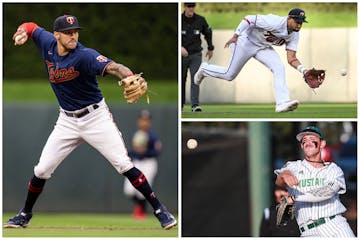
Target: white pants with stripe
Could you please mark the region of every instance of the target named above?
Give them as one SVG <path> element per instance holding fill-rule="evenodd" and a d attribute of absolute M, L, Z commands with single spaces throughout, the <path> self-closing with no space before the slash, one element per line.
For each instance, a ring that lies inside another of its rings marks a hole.
<path fill-rule="evenodd" d="M 43 149 L 38 163 L 34 168 L 34 173 L 36 177 L 48 180 L 59 165 L 70 153 L 84 141 L 88 143 L 102 154 L 120 174 L 124 173 L 133 167 L 133 164 L 128 156 L 127 150 L 124 143 L 121 132 L 119 131 L 107 106 L 104 99 L 98 103 L 98 108 L 93 110 L 85 116 L 78 118 L 68 116 L 60 109 L 58 120 Z"/>
<path fill-rule="evenodd" d="M 340 238 L 351 237 L 355 237 L 355 236 L 347 221 L 343 216 L 339 215 L 337 215 L 334 219 L 330 220 L 327 218 L 325 223 L 311 229 L 305 229 L 305 231 L 301 233 L 301 237 L 329 237 L 327 238 L 334 237 Z"/>
<path fill-rule="evenodd" d="M 230 47 L 232 54 L 228 66 L 224 67 L 215 65 L 206 64 L 202 69 L 205 76 L 217 78 L 229 81 L 233 80 L 240 72 L 243 67 L 248 60 L 253 57 L 257 60 L 262 63 L 268 68 L 272 71 L 274 78 L 275 100 L 277 104 L 290 100 L 288 89 L 286 85 L 286 78 L 285 67 L 276 51 L 271 47 L 261 47 L 257 46 L 252 43 L 244 36 L 239 36 L 236 44 L 231 44 Z"/>

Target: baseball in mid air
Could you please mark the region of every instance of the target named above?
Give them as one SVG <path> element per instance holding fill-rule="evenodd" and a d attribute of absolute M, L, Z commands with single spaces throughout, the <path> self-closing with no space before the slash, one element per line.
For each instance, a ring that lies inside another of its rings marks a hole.
<path fill-rule="evenodd" d="M 340 72 L 341 76 L 346 76 L 347 74 L 347 69 L 341 69 Z"/>
<path fill-rule="evenodd" d="M 192 139 L 188 139 L 187 144 L 188 149 L 195 149 L 198 145 L 198 144 L 197 140 L 190 138 Z"/>

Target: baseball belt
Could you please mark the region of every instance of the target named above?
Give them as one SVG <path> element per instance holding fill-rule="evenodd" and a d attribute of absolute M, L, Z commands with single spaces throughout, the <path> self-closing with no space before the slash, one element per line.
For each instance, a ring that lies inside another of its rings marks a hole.
<path fill-rule="evenodd" d="M 312 222 L 313 223 L 308 224 L 304 224 L 299 228 L 300 230 L 300 232 L 306 232 L 304 231 L 309 230 L 311 229 L 319 226 L 335 218 L 337 216 L 335 215 L 331 215 L 333 216 L 321 218 Z"/>
<path fill-rule="evenodd" d="M 77 112 L 69 112 L 64 110 L 63 112 L 68 116 L 70 117 L 79 118 L 83 117 L 89 113 L 93 111 L 99 107 L 99 105 L 95 104 L 88 107 L 81 111 Z"/>

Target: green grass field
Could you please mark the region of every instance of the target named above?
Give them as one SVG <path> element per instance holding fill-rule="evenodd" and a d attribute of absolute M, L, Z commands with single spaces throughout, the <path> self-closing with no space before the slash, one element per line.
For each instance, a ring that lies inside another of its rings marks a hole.
<path fill-rule="evenodd" d="M 317 28 L 340 27 L 357 27 L 357 13 L 337 12 L 333 12 L 331 13 L 315 13 L 307 17 L 308 23 L 303 24 L 303 28 Z M 251 14 L 257 14 L 252 12 L 235 13 L 232 12 L 228 13 L 199 13 L 204 16 L 213 29 L 235 29 L 238 25 L 244 16 Z M 288 12 L 276 12 L 277 15 L 286 16 Z M 328 20 L 331 19 L 331 21 Z"/>
<path fill-rule="evenodd" d="M 65 214 L 43 213 L 38 213 L 32 218 L 31 223 L 27 228 L 13 229 L 3 229 L 3 237 L 178 237 L 178 227 L 175 227 L 169 230 L 163 230 L 155 217 L 149 214 L 145 220 L 139 221 L 133 218 L 128 214 Z M 5 221 L 13 216 L 14 213 L 10 214 L 3 214 L 3 220 Z"/>
<path fill-rule="evenodd" d="M 9 80 L 3 81 L 3 102 L 44 102 L 57 104 L 57 101 L 52 89 L 47 79 L 31 79 L 27 80 Z M 162 80 L 163 81 L 149 79 L 148 84 L 150 103 L 170 103 L 177 104 L 178 96 L 178 83 L 176 79 Z M 99 80 L 99 86 L 108 103 L 126 103 L 123 96 L 123 88 L 118 86 L 116 79 L 110 77 Z M 144 97 L 137 102 L 146 104 L 146 98 Z"/>
<path fill-rule="evenodd" d="M 357 118 L 357 104 L 353 103 L 349 104 L 335 103 L 305 103 L 300 105 L 295 111 L 283 113 L 275 113 L 275 108 L 274 104 L 229 104 L 207 105 L 201 105 L 203 112 L 191 112 L 189 105 L 186 105 L 182 114 L 182 118 Z"/>
<path fill-rule="evenodd" d="M 243 18 L 247 15 L 261 14 L 265 15 L 270 13 L 285 17 L 288 14 L 289 10 L 296 7 L 304 9 L 306 13 L 308 23 L 303 24 L 304 28 L 352 27 L 357 27 L 357 7 L 356 3 L 325 3 L 300 2 L 302 3 L 290 2 L 285 3 L 283 2 L 262 3 L 257 2 L 251 3 L 240 3 L 226 2 L 224 3 L 199 3 L 196 10 L 199 14 L 204 16 L 213 29 L 235 29 Z"/>

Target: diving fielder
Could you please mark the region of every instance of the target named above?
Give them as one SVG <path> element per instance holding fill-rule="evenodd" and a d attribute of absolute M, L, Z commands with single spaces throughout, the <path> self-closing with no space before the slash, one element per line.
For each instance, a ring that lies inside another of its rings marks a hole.
<path fill-rule="evenodd" d="M 296 109 L 299 103 L 299 100 L 291 100 L 289 94 L 286 84 L 286 80 L 285 67 L 277 53 L 272 46 L 279 46 L 286 45 L 287 60 L 289 64 L 303 74 L 308 70 L 302 66 L 296 55 L 299 39 L 299 32 L 304 22 L 306 22 L 305 12 L 297 8 L 291 10 L 287 16 L 281 17 L 273 14 L 265 15 L 250 15 L 245 17 L 240 23 L 235 31 L 233 36 L 230 40 L 226 42 L 225 47 L 230 47 L 232 54 L 231 58 L 227 67 L 211 65 L 205 62 L 201 65 L 194 77 L 194 82 L 199 85 L 205 77 L 212 77 L 222 79 L 228 81 L 232 81 L 239 73 L 248 60 L 253 57 L 271 70 L 274 77 L 274 86 L 275 92 L 276 112 L 288 112 Z"/>
<path fill-rule="evenodd" d="M 355 237 L 354 234 L 347 221 L 342 215 L 346 210 L 339 198 L 339 194 L 343 194 L 347 191 L 343 171 L 333 162 L 324 162 L 321 156 L 321 151 L 326 145 L 322 132 L 317 127 L 309 126 L 297 134 L 296 138 L 300 143 L 306 159 L 288 162 L 280 169 L 273 171 L 277 174 L 276 185 L 287 188 L 291 197 L 288 201 L 295 201 L 296 209 L 295 216 L 298 223 L 300 232 L 302 237 Z"/>
<path fill-rule="evenodd" d="M 142 172 L 134 166 L 127 152 L 121 133 L 115 124 L 111 113 L 98 86 L 96 77 L 110 74 L 122 79 L 133 74 L 129 68 L 115 62 L 92 49 L 85 47 L 78 42 L 80 27 L 76 16 L 64 15 L 54 19 L 54 32 L 50 33 L 33 22 L 27 22 L 20 25 L 13 37 L 16 45 L 23 45 L 30 37 L 41 52 L 47 70 L 49 81 L 60 105 L 58 120 L 42 151 L 38 164 L 34 168 L 34 175 L 28 185 L 28 193 L 24 206 L 17 215 L 10 219 L 4 224 L 4 228 L 12 228 L 27 227 L 33 215 L 32 210 L 37 199 L 43 190 L 46 180 L 50 178 L 55 170 L 68 155 L 83 142 L 87 142 L 101 153 L 119 173 L 125 176 L 137 190 L 141 192 L 154 209 L 154 213 L 164 229 L 170 229 L 178 223 L 157 197 Z"/>

